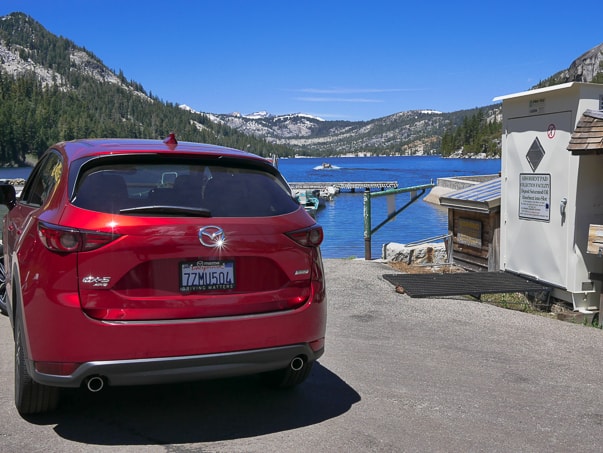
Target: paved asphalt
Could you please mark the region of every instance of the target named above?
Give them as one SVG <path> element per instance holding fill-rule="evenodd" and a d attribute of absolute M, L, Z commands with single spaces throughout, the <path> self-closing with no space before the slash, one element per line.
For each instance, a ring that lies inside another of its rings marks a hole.
<path fill-rule="evenodd" d="M 59 412 L 23 419 L 13 407 L 13 344 L 7 318 L 0 318 L 0 452 L 9 452 L 313 452 L 600 452 L 603 448 L 603 331 L 460 299 L 412 299 L 395 291 L 381 276 L 393 271 L 384 264 L 359 260 L 326 260 L 329 306 L 327 350 L 305 384 L 291 392 L 272 391 L 262 387 L 254 377 L 176 385 L 108 389 L 98 394 L 74 391 L 68 394 Z"/>

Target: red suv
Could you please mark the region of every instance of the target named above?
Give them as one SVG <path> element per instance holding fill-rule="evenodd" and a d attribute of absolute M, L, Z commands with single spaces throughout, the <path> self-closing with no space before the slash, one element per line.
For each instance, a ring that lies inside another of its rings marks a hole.
<path fill-rule="evenodd" d="M 163 141 L 111 139 L 64 142 L 49 148 L 31 173 L 18 200 L 11 185 L 0 185 L 0 202 L 9 207 L 3 226 L 7 311 L 13 328 L 15 343 L 15 404 L 21 415 L 52 410 L 58 405 L 60 388 L 84 386 L 95 393 L 107 385 L 141 385 L 261 373 L 273 386 L 288 387 L 301 383 L 324 350 L 326 311 L 325 283 L 320 248 L 324 232 L 293 197 L 289 186 L 275 167 L 264 158 L 239 150 L 193 143 L 177 143 L 173 136 Z"/>

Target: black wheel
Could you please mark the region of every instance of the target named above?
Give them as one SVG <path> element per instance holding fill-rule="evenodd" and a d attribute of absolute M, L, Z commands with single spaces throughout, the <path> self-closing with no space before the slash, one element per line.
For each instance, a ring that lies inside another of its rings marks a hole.
<path fill-rule="evenodd" d="M 290 388 L 298 385 L 305 381 L 309 375 L 313 366 L 313 362 L 308 362 L 298 357 L 297 356 L 287 368 L 264 373 L 262 377 L 265 383 L 271 387 L 282 388 Z"/>
<path fill-rule="evenodd" d="M 25 359 L 25 352 L 24 348 L 22 328 L 20 320 L 16 318 L 15 326 L 15 405 L 19 413 L 23 415 L 45 412 L 53 410 L 58 406 L 59 398 L 59 388 L 46 386 L 33 381 L 27 370 Z"/>
<path fill-rule="evenodd" d="M 3 246 L 0 244 L 0 314 L 7 315 L 6 284 L 6 275 L 5 270 L 3 250 Z"/>

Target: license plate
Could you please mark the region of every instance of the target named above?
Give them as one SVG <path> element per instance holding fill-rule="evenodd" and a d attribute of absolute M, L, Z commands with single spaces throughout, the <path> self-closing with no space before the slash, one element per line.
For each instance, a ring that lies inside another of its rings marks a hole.
<path fill-rule="evenodd" d="M 180 263 L 180 291 L 200 291 L 230 289 L 235 289 L 234 261 L 208 261 L 200 260 L 198 261 Z"/>

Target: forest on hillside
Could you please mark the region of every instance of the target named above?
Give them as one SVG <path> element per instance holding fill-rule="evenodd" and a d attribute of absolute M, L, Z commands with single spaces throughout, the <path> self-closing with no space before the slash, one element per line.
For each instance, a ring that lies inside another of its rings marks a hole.
<path fill-rule="evenodd" d="M 441 155 L 448 156 L 460 150 L 466 155 L 471 155 L 483 153 L 489 156 L 500 156 L 502 127 L 502 122 L 486 118 L 482 109 L 480 109 L 472 115 L 463 117 L 461 124 L 454 128 L 448 129 L 443 135 L 441 141 Z"/>
<path fill-rule="evenodd" d="M 56 142 L 81 138 L 92 138 L 109 137 L 161 139 L 174 131 L 179 140 L 209 143 L 241 149 L 265 156 L 276 154 L 281 156 L 293 154 L 290 149 L 239 133 L 228 127 L 211 122 L 203 115 L 182 110 L 176 105 L 162 102 L 155 98 L 141 95 L 139 91 L 124 88 L 114 83 L 102 83 L 86 75 L 72 71 L 69 78 L 69 90 L 54 84 L 44 88 L 34 73 L 16 78 L 0 71 L 0 163 L 6 165 L 20 165 L 24 163 L 27 154 L 39 154 Z"/>
<path fill-rule="evenodd" d="M 162 101 L 146 91 L 139 83 L 126 80 L 122 71 L 117 74 L 105 67 L 97 57 L 64 37 L 57 37 L 32 18 L 22 13 L 14 13 L 4 17 L 0 24 L 0 41 L 4 47 L 18 53 L 20 60 L 47 69 L 54 74 L 52 81 L 43 82 L 35 72 L 12 74 L 0 67 L 0 165 L 23 165 L 28 154 L 38 155 L 56 142 L 81 138 L 100 138 L 105 137 L 162 139 L 174 131 L 179 140 L 209 143 L 245 150 L 264 156 L 293 154 L 289 148 L 268 143 L 264 140 L 242 134 L 226 126 L 211 122 L 206 116 L 183 110 L 176 105 Z M 85 69 L 77 65 L 72 58 L 74 52 L 86 53 Z M 101 81 L 108 76 L 114 76 L 111 81 Z M 5 63 L 0 56 L 0 64 Z"/>

